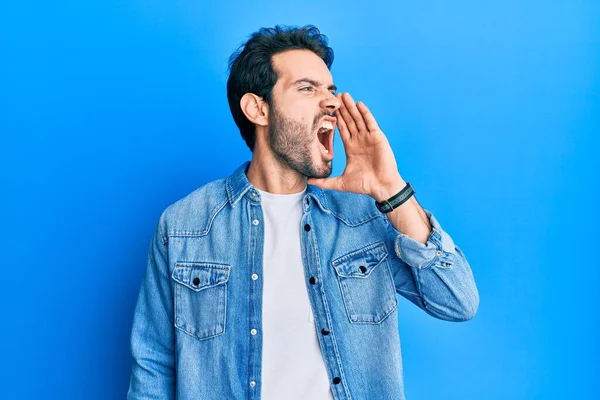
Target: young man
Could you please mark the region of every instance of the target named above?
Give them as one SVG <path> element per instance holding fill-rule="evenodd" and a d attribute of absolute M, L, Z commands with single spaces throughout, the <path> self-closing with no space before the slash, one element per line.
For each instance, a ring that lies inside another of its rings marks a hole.
<path fill-rule="evenodd" d="M 133 361 L 128 399 L 378 399 L 404 399 L 404 395 L 397 313 L 397 292 L 437 319 L 464 321 L 473 318 L 480 300 L 468 260 L 430 212 L 420 207 L 409 184 L 399 174 L 392 149 L 367 107 L 346 94 L 336 94 L 330 70 L 334 55 L 324 36 L 313 26 L 300 28 L 260 29 L 232 56 L 227 91 L 232 115 L 252 153 L 251 162 L 244 162 L 228 177 L 206 184 L 168 207 L 161 215 L 150 248 L 146 272 L 137 301 L 131 337 Z M 341 177 L 331 178 L 334 128 L 338 127 L 348 162 Z"/>

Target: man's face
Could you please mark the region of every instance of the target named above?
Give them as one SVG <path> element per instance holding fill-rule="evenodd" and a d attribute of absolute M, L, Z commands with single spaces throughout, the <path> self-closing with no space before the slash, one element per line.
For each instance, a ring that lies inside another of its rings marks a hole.
<path fill-rule="evenodd" d="M 269 110 L 269 119 L 268 142 L 275 156 L 286 164 L 306 177 L 325 178 L 332 174 L 333 140 L 335 124 L 335 111 L 340 107 L 340 102 L 334 95 L 336 89 L 332 81 L 332 76 L 323 60 L 313 52 L 306 50 L 290 50 L 273 56 L 273 67 L 279 78 L 273 89 L 272 101 Z"/>

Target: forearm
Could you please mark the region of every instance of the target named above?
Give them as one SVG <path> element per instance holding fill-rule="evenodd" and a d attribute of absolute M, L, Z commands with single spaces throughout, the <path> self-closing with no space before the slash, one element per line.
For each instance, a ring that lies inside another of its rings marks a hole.
<path fill-rule="evenodd" d="M 409 236 L 419 242 L 425 244 L 431 233 L 431 226 L 426 214 L 417 201 L 413 194 L 410 198 L 398 207 L 386 214 L 387 217 L 396 230 Z M 388 199 L 400 191 L 406 186 L 406 182 L 399 176 L 394 183 L 380 189 L 372 196 L 376 201 L 380 202 Z"/>

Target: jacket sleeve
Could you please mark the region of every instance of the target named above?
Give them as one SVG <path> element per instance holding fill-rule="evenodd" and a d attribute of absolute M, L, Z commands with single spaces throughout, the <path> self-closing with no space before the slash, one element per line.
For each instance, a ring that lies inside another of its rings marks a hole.
<path fill-rule="evenodd" d="M 407 235 L 396 230 L 389 220 L 385 218 L 387 233 L 388 248 L 393 248 L 394 253 L 390 259 L 395 286 L 398 293 L 434 317 L 445 320 L 454 321 L 465 321 L 474 317 L 479 304 L 479 296 L 472 271 L 469 264 L 460 248 L 455 245 L 451 237 L 442 228 L 430 211 L 424 209 L 432 227 L 432 231 L 425 244 L 419 242 Z"/>
<path fill-rule="evenodd" d="M 132 366 L 130 382 L 127 399 L 131 400 L 164 399 L 175 399 L 175 364 L 173 310 L 173 293 L 170 281 L 167 242 L 164 230 L 164 211 L 152 238 L 149 249 L 146 269 L 136 303 L 130 340 L 130 346 L 132 358 Z"/>

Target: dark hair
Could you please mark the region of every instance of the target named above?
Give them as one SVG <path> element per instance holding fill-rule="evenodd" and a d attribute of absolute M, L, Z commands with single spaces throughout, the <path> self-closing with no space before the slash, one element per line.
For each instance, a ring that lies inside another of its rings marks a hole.
<path fill-rule="evenodd" d="M 245 117 L 239 102 L 245 93 L 253 93 L 261 97 L 271 106 L 272 90 L 276 83 L 278 77 L 272 66 L 272 56 L 288 50 L 299 49 L 304 49 L 312 51 L 322 59 L 329 69 L 333 63 L 334 55 L 333 50 L 328 45 L 328 39 L 314 25 L 308 25 L 301 27 L 291 27 L 278 25 L 273 28 L 263 28 L 251 34 L 247 42 L 239 47 L 229 58 L 229 75 L 227 83 L 227 96 L 230 109 L 234 120 L 240 131 L 242 137 L 251 151 L 254 151 L 255 137 L 255 125 Z"/>

